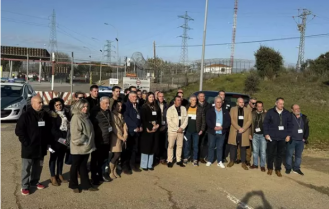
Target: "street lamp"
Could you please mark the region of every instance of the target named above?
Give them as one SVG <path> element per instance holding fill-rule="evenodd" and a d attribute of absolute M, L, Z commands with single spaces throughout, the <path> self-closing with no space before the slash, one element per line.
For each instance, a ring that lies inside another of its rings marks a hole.
<path fill-rule="evenodd" d="M 116 39 L 115 37 L 117 44 L 117 48 L 116 46 L 117 50 L 117 80 L 118 78 L 118 72 L 119 58 L 119 52 L 118 39 L 119 39 L 118 35 L 118 31 L 116 27 L 108 23 L 103 23 L 106 25 L 113 27 L 116 31 Z"/>
<path fill-rule="evenodd" d="M 89 47 L 83 46 L 83 48 L 89 49 L 90 53 L 89 58 L 90 58 L 89 71 L 89 81 L 91 85 L 91 53 L 92 55 L 91 50 Z"/>

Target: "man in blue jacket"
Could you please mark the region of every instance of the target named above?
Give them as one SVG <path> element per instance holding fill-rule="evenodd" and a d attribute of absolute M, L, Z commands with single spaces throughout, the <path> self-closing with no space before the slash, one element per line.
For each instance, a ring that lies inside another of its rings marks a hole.
<path fill-rule="evenodd" d="M 267 141 L 267 159 L 268 175 L 272 175 L 273 169 L 273 162 L 275 165 L 275 172 L 278 177 L 282 177 L 281 170 L 282 159 L 285 151 L 286 142 L 290 141 L 290 137 L 293 129 L 293 126 L 291 114 L 288 110 L 284 109 L 284 99 L 280 97 L 276 99 L 275 107 L 269 110 L 268 111 L 264 120 L 263 124 L 264 134 Z"/>
<path fill-rule="evenodd" d="M 127 125 L 128 129 L 128 139 L 126 144 L 122 153 L 122 160 L 124 165 L 123 168 L 123 172 L 126 174 L 132 174 L 131 169 L 135 172 L 140 172 L 140 170 L 136 165 L 136 156 L 138 152 L 138 142 L 139 134 L 143 131 L 141 123 L 140 112 L 139 107 L 137 104 L 137 96 L 136 92 L 133 91 L 129 93 L 128 100 L 125 105 L 124 119 Z"/>
<path fill-rule="evenodd" d="M 292 119 L 293 127 L 292 131 L 291 138 L 288 142 L 287 150 L 286 155 L 286 174 L 290 174 L 292 167 L 292 156 L 294 152 L 295 154 L 295 160 L 293 170 L 293 172 L 302 175 L 304 175 L 300 169 L 301 160 L 302 154 L 304 148 L 304 144 L 308 144 L 309 128 L 309 122 L 307 116 L 301 113 L 299 105 L 295 104 L 291 106 L 292 112 Z"/>
<path fill-rule="evenodd" d="M 207 163 L 206 166 L 211 166 L 214 160 L 214 158 L 215 146 L 217 149 L 217 165 L 221 168 L 225 168 L 225 167 L 222 161 L 223 155 L 223 147 L 225 140 L 225 136 L 231 124 L 231 118 L 229 113 L 226 109 L 222 108 L 223 100 L 220 96 L 217 96 L 214 101 L 215 103 L 215 107 L 209 109 L 206 114 L 206 120 L 208 135 L 208 139 L 209 143 Z"/>

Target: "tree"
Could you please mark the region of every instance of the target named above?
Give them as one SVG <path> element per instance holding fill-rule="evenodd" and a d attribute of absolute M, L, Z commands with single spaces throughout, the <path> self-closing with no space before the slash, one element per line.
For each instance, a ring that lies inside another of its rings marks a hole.
<path fill-rule="evenodd" d="M 266 77 L 270 79 L 274 78 L 275 75 L 282 69 L 283 65 L 283 59 L 280 53 L 281 52 L 276 51 L 272 48 L 264 46 L 262 46 L 254 53 L 256 61 L 255 67 L 259 73 L 259 75 L 263 77 L 264 78 Z"/>
<path fill-rule="evenodd" d="M 252 95 L 258 91 L 259 90 L 258 87 L 260 83 L 260 80 L 258 74 L 253 71 L 251 71 L 249 75 L 247 77 L 245 81 L 245 85 L 244 90 L 245 92 L 250 94 L 251 95 Z"/>
<path fill-rule="evenodd" d="M 317 74 L 322 75 L 325 73 L 329 72 L 329 51 L 324 54 L 321 54 L 317 59 L 310 61 L 309 62 L 309 70 L 310 70 L 317 73 Z"/>

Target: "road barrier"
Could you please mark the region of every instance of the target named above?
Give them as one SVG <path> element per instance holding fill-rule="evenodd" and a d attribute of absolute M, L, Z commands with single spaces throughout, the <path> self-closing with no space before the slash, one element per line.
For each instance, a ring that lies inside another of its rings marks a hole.
<path fill-rule="evenodd" d="M 44 105 L 48 105 L 51 99 L 56 98 L 60 98 L 64 100 L 64 104 L 66 105 L 70 105 L 72 100 L 73 102 L 75 99 L 75 93 L 74 91 L 71 95 L 71 92 L 61 92 L 43 91 L 36 91 L 37 95 L 39 95 L 43 100 Z M 89 95 L 89 93 L 85 93 L 85 97 L 88 97 Z M 71 101 L 71 97 L 73 97 L 72 99 Z"/>

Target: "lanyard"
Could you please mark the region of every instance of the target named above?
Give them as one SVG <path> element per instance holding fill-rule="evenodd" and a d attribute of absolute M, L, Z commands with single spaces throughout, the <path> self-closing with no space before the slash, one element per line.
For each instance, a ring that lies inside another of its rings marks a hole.
<path fill-rule="evenodd" d="M 280 126 L 282 126 L 282 114 L 283 113 L 279 114 L 280 120 Z"/>
<path fill-rule="evenodd" d="M 298 125 L 299 129 L 301 129 L 301 125 L 302 121 L 300 117 L 300 121 L 299 123 L 296 116 L 294 116 L 295 119 Z"/>
<path fill-rule="evenodd" d="M 259 124 L 261 120 L 262 122 L 262 113 L 260 114 L 257 113 L 256 120 L 257 125 L 256 128 L 259 128 Z M 257 119 L 258 119 L 258 120 L 257 121 Z"/>

